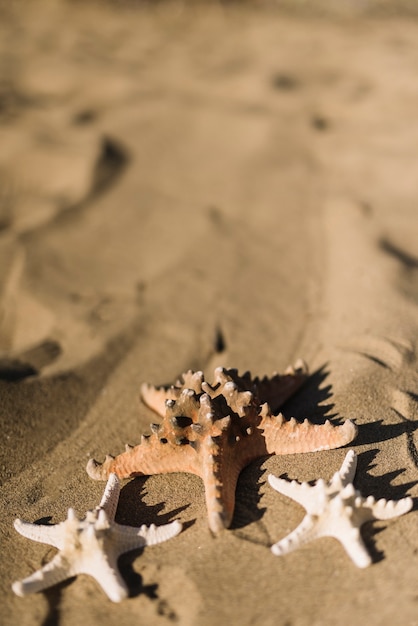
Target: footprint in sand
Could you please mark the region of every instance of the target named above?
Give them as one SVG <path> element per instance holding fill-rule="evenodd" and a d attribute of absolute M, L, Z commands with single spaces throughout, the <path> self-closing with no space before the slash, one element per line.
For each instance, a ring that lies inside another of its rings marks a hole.
<path fill-rule="evenodd" d="M 70 318 L 65 320 L 28 289 L 28 269 L 25 247 L 20 235 L 40 228 L 53 220 L 63 211 L 86 205 L 115 182 L 128 160 L 125 152 L 118 142 L 108 138 L 100 138 L 83 153 L 84 142 L 69 144 L 55 138 L 50 145 L 39 146 L 32 143 L 27 154 L 23 154 L 28 146 L 25 141 L 10 162 L 0 170 L 0 273 L 0 380 L 19 380 L 38 373 L 43 369 L 54 364 L 59 356 L 66 357 L 71 365 L 78 360 L 73 347 L 79 342 L 83 347 L 83 360 L 103 349 L 103 343 L 93 336 L 91 329 L 93 322 Z M 99 305 L 95 303 L 89 314 L 91 319 Z M 96 299 L 100 306 L 105 296 L 99 294 Z"/>
<path fill-rule="evenodd" d="M 96 356 L 101 352 L 108 341 L 123 332 L 124 324 L 129 328 L 135 318 L 137 307 L 135 299 L 126 297 L 117 299 L 100 294 L 95 294 L 83 301 L 65 309 L 65 298 L 56 303 L 56 309 L 44 302 L 28 289 L 25 273 L 26 258 L 23 246 L 12 236 L 3 235 L 0 239 L 0 380 L 17 381 L 41 373 L 48 376 L 60 371 L 67 371 Z"/>
<path fill-rule="evenodd" d="M 92 294 L 93 303 L 77 306 L 81 313 L 77 317 L 66 302 L 71 295 L 47 286 L 39 293 L 33 280 L 31 244 L 39 233 L 63 214 L 86 208 L 100 195 L 116 183 L 129 160 L 128 153 L 119 141 L 102 133 L 95 124 L 97 117 L 95 110 L 84 110 L 74 104 L 60 107 L 52 115 L 48 105 L 60 99 L 63 104 L 64 85 L 54 83 L 59 93 L 32 93 L 27 85 L 10 84 L 6 94 L 0 90 L 0 127 L 2 146 L 0 157 L 0 380 L 19 380 L 43 371 L 51 373 L 62 366 L 67 369 L 97 354 L 114 332 L 106 327 L 104 338 L 99 336 L 104 325 L 93 319 L 98 308 L 103 309 L 102 302 L 106 300 L 108 308 L 123 309 L 124 303 L 103 293 Z M 8 105 L 7 112 L 1 105 L 6 98 Z M 18 103 L 12 95 L 17 93 L 21 96 Z M 43 272 L 46 267 L 40 267 L 34 272 Z M 77 344 L 82 346 L 81 354 L 76 349 Z M 24 239 L 30 233 L 31 239 Z"/>
<path fill-rule="evenodd" d="M 22 280 L 25 264 L 25 255 L 23 247 L 13 237 L 4 235 L 0 240 L 0 378 L 7 380 L 17 380 L 35 374 L 40 366 L 55 359 L 59 352 L 59 346 L 46 341 L 55 322 L 53 313 L 27 291 L 22 284 Z"/>
<path fill-rule="evenodd" d="M 84 125 L 80 128 L 73 126 L 68 129 L 48 127 L 38 132 L 35 120 L 32 128 L 14 128 L 2 133 L 3 152 L 7 157 L 0 157 L 0 187 L 3 191 L 0 197 L 0 227 L 8 229 L 16 233 L 25 233 L 36 229 L 54 219 L 57 215 L 90 201 L 116 181 L 128 161 L 128 156 L 122 145 L 116 140 L 98 135 L 97 131 Z"/>

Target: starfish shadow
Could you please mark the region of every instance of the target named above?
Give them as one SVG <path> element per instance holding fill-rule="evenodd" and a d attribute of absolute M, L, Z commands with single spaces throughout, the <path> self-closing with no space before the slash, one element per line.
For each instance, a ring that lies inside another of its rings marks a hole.
<path fill-rule="evenodd" d="M 365 496 L 372 495 L 377 500 L 384 498 L 388 500 L 397 500 L 406 496 L 408 491 L 418 483 L 418 480 L 412 481 L 399 485 L 395 485 L 391 484 L 393 480 L 405 472 L 405 468 L 398 469 L 379 476 L 372 475 L 367 471 L 377 466 L 372 463 L 379 451 L 378 449 L 366 451 L 358 455 L 358 464 L 354 484 L 357 489 Z"/>
<path fill-rule="evenodd" d="M 299 421 L 303 421 L 307 417 L 311 423 L 320 424 L 327 419 L 331 419 L 337 416 L 337 413 L 330 413 L 335 404 L 327 402 L 332 395 L 331 390 L 333 386 L 329 385 L 322 386 L 329 374 L 326 363 L 324 365 L 311 374 L 299 391 L 286 402 L 280 409 L 286 418 L 293 417 Z M 277 407 L 272 407 L 273 411 Z"/>
<path fill-rule="evenodd" d="M 47 525 L 52 526 L 55 524 L 51 524 L 52 516 L 45 516 L 43 517 L 38 519 L 33 522 L 34 524 L 43 525 Z"/>
<path fill-rule="evenodd" d="M 254 522 L 259 522 L 267 509 L 259 506 L 261 498 L 259 488 L 266 482 L 260 480 L 266 470 L 260 467 L 265 460 L 264 458 L 253 462 L 242 470 L 238 480 L 236 491 L 236 500 L 233 519 L 230 529 L 235 530 L 240 529 Z"/>
<path fill-rule="evenodd" d="M 358 455 L 358 463 L 356 475 L 354 479 L 355 487 L 360 490 L 364 496 L 372 495 L 377 501 L 381 498 L 397 500 L 406 497 L 408 491 L 418 483 L 418 481 L 412 481 L 399 485 L 393 485 L 391 484 L 394 479 L 403 473 L 406 469 L 401 469 L 390 472 L 380 476 L 373 476 L 367 471 L 376 466 L 373 462 L 379 451 L 378 449 L 366 451 Z M 387 527 L 385 521 L 374 520 L 364 524 L 361 530 L 361 534 L 372 559 L 373 563 L 381 562 L 385 557 L 384 551 L 378 549 L 375 537 Z M 418 499 L 414 499 L 414 509 L 418 508 Z"/>
<path fill-rule="evenodd" d="M 363 540 L 366 546 L 372 560 L 373 564 L 384 560 L 385 556 L 384 551 L 377 548 L 376 536 L 384 530 L 384 527 L 375 527 L 375 521 L 371 522 L 367 522 L 362 525 L 360 532 Z"/>
<path fill-rule="evenodd" d="M 327 419 L 333 420 L 334 425 L 338 423 L 338 414 L 331 412 L 335 404 L 326 402 L 331 396 L 332 385 L 321 386 L 329 374 L 326 363 L 310 376 L 298 394 L 294 396 L 283 406 L 282 411 L 286 417 L 292 416 L 301 421 L 306 417 L 313 423 L 321 424 Z M 358 434 L 353 445 L 357 446 L 376 443 L 393 439 L 405 434 L 408 440 L 408 450 L 413 461 L 418 467 L 418 452 L 415 447 L 412 435 L 418 428 L 418 420 L 412 420 L 405 417 L 393 408 L 402 421 L 395 424 L 384 424 L 383 419 L 358 425 Z M 418 402 L 418 395 L 408 392 L 412 398 Z"/>
<path fill-rule="evenodd" d="M 133 565 L 137 558 L 143 553 L 143 549 L 138 549 L 124 554 L 119 558 L 118 563 L 120 571 L 129 590 L 129 597 L 132 598 L 144 594 L 151 600 L 159 600 L 158 591 L 158 584 L 155 583 L 144 585 L 142 576 L 134 570 Z"/>
<path fill-rule="evenodd" d="M 372 422 L 360 425 L 358 436 L 355 441 L 356 445 L 374 444 L 380 442 L 396 438 L 402 435 L 410 433 L 418 428 L 418 420 L 413 421 L 411 420 L 401 422 L 394 424 L 384 424 L 382 419 Z"/>
<path fill-rule="evenodd" d="M 299 421 L 303 421 L 306 417 L 313 423 L 321 424 L 326 420 L 334 417 L 338 414 L 329 414 L 335 404 L 326 402 L 331 396 L 331 385 L 322 386 L 329 374 L 325 365 L 313 373 L 307 380 L 299 391 L 279 408 L 287 419 L 293 417 Z M 239 477 L 236 492 L 236 501 L 231 530 L 239 530 L 254 522 L 260 522 L 267 508 L 259 506 L 261 498 L 259 489 L 265 482 L 260 480 L 265 472 L 262 466 L 268 456 L 257 461 L 253 461 L 250 465 L 243 469 Z M 266 531 L 266 546 L 270 541 Z M 272 407 L 273 413 L 278 407 Z M 247 538 L 240 533 L 243 539 Z"/>
<path fill-rule="evenodd" d="M 48 612 L 41 624 L 41 626 L 57 626 L 60 622 L 61 614 L 61 610 L 60 608 L 63 590 L 73 582 L 77 578 L 74 576 L 50 588 L 46 589 L 43 593 L 48 604 Z"/>
<path fill-rule="evenodd" d="M 153 505 L 146 505 L 141 501 L 146 492 L 146 486 L 147 476 L 140 476 L 130 481 L 122 488 L 115 520 L 118 523 L 130 526 L 139 527 L 143 524 L 148 526 L 154 522 L 157 526 L 169 523 L 178 517 L 180 513 L 189 507 L 189 505 L 179 507 L 169 512 L 162 512 L 165 507 L 164 502 Z M 143 552 L 142 548 L 121 555 L 119 559 L 119 568 L 129 590 L 129 597 L 135 597 L 144 593 L 150 600 L 159 601 L 158 590 L 158 584 L 143 585 L 142 576 L 134 570 L 133 564 Z M 183 523 L 183 531 L 194 524 L 194 520 Z"/>
<path fill-rule="evenodd" d="M 120 524 L 137 527 L 139 527 L 143 524 L 148 526 L 153 523 L 157 525 L 167 524 L 177 518 L 179 514 L 189 507 L 188 504 L 177 508 L 169 512 L 162 512 L 166 506 L 164 502 L 152 505 L 142 503 L 143 498 L 146 493 L 146 486 L 147 476 L 141 476 L 135 478 L 127 483 L 121 490 L 115 521 Z"/>

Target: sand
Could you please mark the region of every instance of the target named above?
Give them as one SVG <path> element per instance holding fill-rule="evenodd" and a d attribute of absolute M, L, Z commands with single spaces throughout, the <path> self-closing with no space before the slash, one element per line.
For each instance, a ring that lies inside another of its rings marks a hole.
<path fill-rule="evenodd" d="M 284 11 L 277 5 L 106 4 L 58 2 L 11 3 L 0 10 L 0 403 L 1 538 L 0 620 L 3 625 L 200 625 L 322 626 L 366 622 L 372 626 L 418 624 L 418 547 L 416 510 L 391 522 L 365 525 L 362 533 L 374 563 L 364 571 L 356 568 L 337 541 L 326 537 L 283 557 L 273 557 L 269 547 L 298 525 L 304 513 L 298 504 L 270 489 L 268 473 L 300 480 L 329 479 L 344 459 L 346 449 L 260 459 L 241 472 L 233 527 L 214 537 L 208 529 L 202 481 L 189 474 L 158 475 L 124 482 L 116 519 L 131 526 L 181 519 L 186 529 L 172 541 L 121 557 L 121 569 L 132 596 L 117 606 L 109 601 L 93 579 L 84 575 L 26 599 L 15 597 L 10 586 L 52 558 L 55 549 L 23 539 L 13 528 L 14 517 L 60 523 L 71 505 L 81 514 L 98 504 L 104 486 L 86 476 L 86 460 L 122 451 L 126 442 L 136 444 L 156 417 L 138 401 L 141 382 L 171 383 L 187 368 L 201 369 L 209 376 L 218 364 L 261 375 L 279 371 L 302 356 L 313 376 L 284 408 L 285 415 L 314 421 L 354 419 L 360 431 L 352 446 L 359 458 L 355 487 L 377 498 L 417 497 L 418 344 L 418 81 L 418 20 L 388 11 L 379 14 L 345 2 L 340 12 Z"/>

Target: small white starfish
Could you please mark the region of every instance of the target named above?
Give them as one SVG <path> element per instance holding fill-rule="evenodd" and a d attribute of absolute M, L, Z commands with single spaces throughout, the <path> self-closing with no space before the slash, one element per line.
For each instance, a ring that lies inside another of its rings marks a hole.
<path fill-rule="evenodd" d="M 361 538 L 360 527 L 365 523 L 372 520 L 387 520 L 401 515 L 409 511 L 413 505 L 412 497 L 403 498 L 397 501 L 381 499 L 377 501 L 371 496 L 364 498 L 359 491 L 355 489 L 352 483 L 356 471 L 357 457 L 354 451 L 350 450 L 347 454 L 340 470 L 336 472 L 328 484 L 320 478 L 313 486 L 306 483 L 291 482 L 269 475 L 268 479 L 271 486 L 279 492 L 295 500 L 305 508 L 307 513 L 298 527 L 287 536 L 272 546 L 272 552 L 278 556 L 291 552 L 306 543 L 319 537 L 330 536 L 340 541 L 347 553 L 358 567 L 364 568 L 371 564 L 372 560 Z"/>
<path fill-rule="evenodd" d="M 182 528 L 181 522 L 177 521 L 158 527 L 154 525 L 137 528 L 118 524 L 114 521 L 120 492 L 120 482 L 115 474 L 110 474 L 100 505 L 93 510 L 87 512 L 84 519 L 78 519 L 74 509 L 69 508 L 67 520 L 56 525 L 41 525 L 28 523 L 16 518 L 14 525 L 18 532 L 29 539 L 54 546 L 60 551 L 53 559 L 42 568 L 23 580 L 14 582 L 12 588 L 17 595 L 22 596 L 43 590 L 64 580 L 82 573 L 87 574 L 95 578 L 112 602 L 119 602 L 128 595 L 128 589 L 119 571 L 117 563 L 119 556 L 126 552 L 165 541 L 178 534 Z"/>

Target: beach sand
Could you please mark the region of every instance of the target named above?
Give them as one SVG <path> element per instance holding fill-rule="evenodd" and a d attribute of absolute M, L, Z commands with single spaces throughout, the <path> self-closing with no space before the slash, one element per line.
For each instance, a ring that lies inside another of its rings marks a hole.
<path fill-rule="evenodd" d="M 286 556 L 274 557 L 269 547 L 295 528 L 305 513 L 300 505 L 274 491 L 266 481 L 269 473 L 301 481 L 328 480 L 341 465 L 348 449 L 262 458 L 240 474 L 233 527 L 214 536 L 208 529 L 202 481 L 189 473 L 141 477 L 123 483 L 116 520 L 135 526 L 181 519 L 185 530 L 169 542 L 122 556 L 119 564 L 132 596 L 117 605 L 109 601 L 94 579 L 84 575 L 23 599 L 14 595 L 10 586 L 53 558 L 54 548 L 23 539 L 13 528 L 13 519 L 61 523 L 71 505 L 81 515 L 98 504 L 105 484 L 91 480 L 84 469 L 89 458 L 121 453 L 125 443 L 137 444 L 156 416 L 139 401 L 140 384 L 171 384 L 186 369 L 203 370 L 209 379 L 218 364 L 268 376 L 302 357 L 308 364 L 312 377 L 283 408 L 285 415 L 316 422 L 354 420 L 360 431 L 351 446 L 359 457 L 354 485 L 366 496 L 395 499 L 418 495 L 418 367 L 416 354 L 418 342 L 418 21 L 403 14 L 364 12 L 346 3 L 340 14 L 281 10 L 279 5 L 103 4 L 52 2 L 14 3 L 0 9 L 0 401 L 1 540 L 0 621 L 5 626 L 148 625 L 327 626 L 366 622 L 371 626 L 418 624 L 418 543 L 416 510 L 391 521 L 366 524 L 361 531 L 374 564 L 359 570 L 336 540 L 323 537 Z"/>

